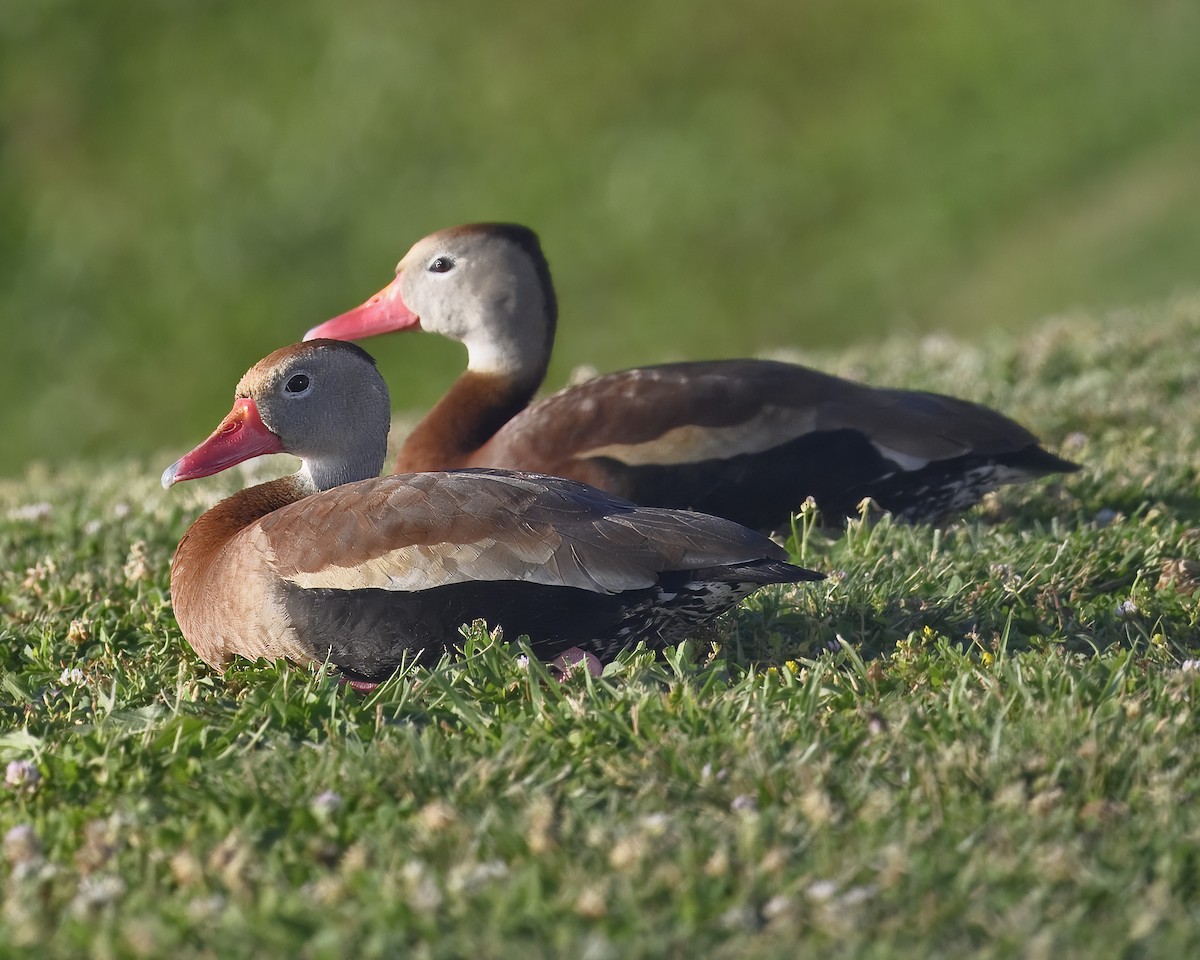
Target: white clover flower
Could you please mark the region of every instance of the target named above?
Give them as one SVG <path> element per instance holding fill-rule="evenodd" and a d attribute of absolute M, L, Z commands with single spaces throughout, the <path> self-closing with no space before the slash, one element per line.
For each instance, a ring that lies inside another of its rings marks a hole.
<path fill-rule="evenodd" d="M 63 670 L 58 679 L 60 684 L 74 686 L 82 686 L 87 684 L 87 677 L 83 670 L 77 667 L 71 667 Z"/>
<path fill-rule="evenodd" d="M 401 869 L 400 875 L 407 889 L 407 900 L 410 907 L 418 913 L 427 914 L 436 911 L 442 904 L 443 894 L 435 879 L 424 862 L 419 860 L 407 862 Z"/>
<path fill-rule="evenodd" d="M 336 791 L 326 790 L 314 797 L 311 803 L 311 808 L 316 815 L 323 817 L 327 817 L 339 811 L 344 805 L 343 798 Z"/>
<path fill-rule="evenodd" d="M 751 813 L 758 811 L 758 801 L 752 794 L 740 794 L 734 798 L 731 804 L 731 810 L 736 813 Z"/>
<path fill-rule="evenodd" d="M 224 910 L 226 899 L 222 894 L 215 894 L 194 899 L 186 906 L 187 917 L 194 922 L 202 922 L 216 917 Z"/>
<path fill-rule="evenodd" d="M 49 516 L 53 512 L 53 508 L 48 502 L 42 501 L 17 507 L 9 511 L 8 516 L 10 520 L 33 522 Z"/>
<path fill-rule="evenodd" d="M 5 776 L 5 783 L 8 787 L 19 790 L 35 790 L 41 779 L 41 775 L 35 763 L 29 760 L 13 760 L 7 764 Z"/>
<path fill-rule="evenodd" d="M 765 902 L 761 910 L 762 916 L 766 919 L 771 920 L 789 913 L 793 911 L 794 907 L 793 900 L 789 897 L 781 894 L 777 894 Z"/>
<path fill-rule="evenodd" d="M 151 579 L 151 573 L 146 554 L 146 542 L 138 540 L 131 544 L 128 558 L 123 569 L 127 585 L 131 586 L 137 582 Z"/>
<path fill-rule="evenodd" d="M 22 822 L 12 827 L 3 836 L 3 849 L 6 860 L 14 867 L 22 865 L 33 864 L 40 861 L 42 849 L 40 841 L 31 825 Z"/>
<path fill-rule="evenodd" d="M 494 859 L 480 863 L 458 865 L 451 870 L 447 878 L 446 887 L 450 893 L 474 892 L 495 881 L 505 878 L 509 872 L 509 868 L 503 861 Z"/>
<path fill-rule="evenodd" d="M 103 908 L 115 902 L 125 891 L 126 887 L 123 880 L 116 876 L 87 876 L 81 880 L 76 895 L 71 904 L 71 911 L 75 916 L 80 917 Z"/>

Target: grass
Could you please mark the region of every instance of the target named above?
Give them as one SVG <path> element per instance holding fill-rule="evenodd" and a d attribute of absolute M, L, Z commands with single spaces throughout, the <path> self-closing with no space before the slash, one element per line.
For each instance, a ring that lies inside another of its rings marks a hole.
<path fill-rule="evenodd" d="M 941 337 L 807 360 L 880 382 L 933 384 L 1007 409 L 1086 466 L 1066 482 L 1009 489 L 946 529 L 855 523 L 835 539 L 802 514 L 790 544 L 800 561 L 833 573 L 823 585 L 762 591 L 706 634 L 658 659 L 634 651 L 601 677 L 554 681 L 521 647 L 468 629 L 460 658 L 406 672 L 364 698 L 307 671 L 244 662 L 219 679 L 190 653 L 172 620 L 166 565 L 177 539 L 200 508 L 244 481 L 234 476 L 158 491 L 156 462 L 35 469 L 0 486 L 0 717 L 0 759 L 9 764 L 0 812 L 6 865 L 0 867 L 0 953 L 101 957 L 330 956 L 499 957 L 1025 957 L 1192 956 L 1200 945 L 1200 762 L 1194 745 L 1200 684 L 1198 460 L 1194 412 L 1200 399 L 1200 297 L 1137 310 L 1046 321 L 1032 337 L 966 345 Z"/>
<path fill-rule="evenodd" d="M 285 16 L 265 3 L 24 0 L 0 19 L 0 310 L 6 358 L 0 383 L 0 476 L 19 474 L 28 462 L 142 456 L 198 438 L 248 363 L 381 288 L 403 250 L 427 231 L 475 219 L 517 219 L 541 231 L 559 288 L 563 318 L 551 385 L 585 362 L 607 370 L 670 359 L 736 356 L 788 345 L 839 346 L 902 331 L 1016 329 L 1047 313 L 1159 298 L 1196 281 L 1200 196 L 1200 59 L 1195 52 L 1200 6 L 1174 0 L 1061 0 L 1055 4 L 749 0 L 697 9 L 683 0 L 594 5 L 532 0 L 518 7 L 466 0 L 453 7 L 367 0 L 291 0 Z M 405 379 L 393 381 L 398 403 L 428 408 L 464 362 L 460 349 L 414 336 L 373 345 Z"/>

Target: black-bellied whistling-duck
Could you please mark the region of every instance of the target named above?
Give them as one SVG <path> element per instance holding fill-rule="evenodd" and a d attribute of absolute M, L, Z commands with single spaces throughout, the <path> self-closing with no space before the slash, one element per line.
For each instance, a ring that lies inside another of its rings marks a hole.
<path fill-rule="evenodd" d="M 350 340 L 417 327 L 465 343 L 469 368 L 405 441 L 395 464 L 396 472 L 478 466 L 534 471 L 576 479 L 642 504 L 691 509 L 726 517 L 762 530 L 778 527 L 811 495 L 828 519 L 856 514 L 863 497 L 913 522 L 936 520 L 970 506 L 1002 484 L 1078 469 L 1076 465 L 1044 450 L 1032 433 L 988 407 L 938 394 L 871 387 L 791 364 L 754 360 L 672 363 L 601 376 L 527 406 L 546 374 L 558 315 L 549 270 L 535 233 L 512 224 L 473 224 L 439 231 L 417 242 L 399 263 L 395 281 L 359 307 L 315 327 L 307 336 Z"/>
<path fill-rule="evenodd" d="M 820 575 L 786 562 L 786 552 L 764 537 L 720 517 L 641 507 L 570 480 L 481 469 L 380 477 L 390 417 L 387 390 L 369 355 L 350 343 L 320 340 L 279 349 L 253 367 L 238 385 L 233 409 L 208 439 L 163 472 L 163 486 L 211 474 L 265 452 L 289 452 L 302 459 L 300 472 L 235 493 L 200 517 L 183 537 L 172 562 L 171 591 L 175 614 L 185 637 L 204 660 L 220 669 L 235 655 L 333 663 L 353 682 L 378 682 L 393 673 L 405 654 L 440 654 L 454 645 L 459 625 L 479 619 L 502 627 L 511 638 L 527 634 L 539 655 L 553 656 L 575 646 L 605 659 L 642 639 L 656 646 L 676 640 L 764 584 L 820 579 Z"/>

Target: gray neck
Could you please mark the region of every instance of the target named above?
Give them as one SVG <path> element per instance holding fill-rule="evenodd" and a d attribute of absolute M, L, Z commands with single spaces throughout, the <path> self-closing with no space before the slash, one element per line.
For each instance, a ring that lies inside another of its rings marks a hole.
<path fill-rule="evenodd" d="M 309 458 L 304 460 L 300 470 L 296 475 L 298 480 L 312 493 L 331 489 L 344 484 L 379 477 L 385 454 L 375 457 L 366 457 L 353 460 L 338 460 L 322 458 Z"/>
<path fill-rule="evenodd" d="M 522 303 L 510 302 L 491 304 L 488 309 L 493 312 L 491 318 L 477 317 L 467 327 L 467 332 L 460 338 L 468 352 L 468 369 L 474 373 L 499 377 L 537 389 L 546 373 L 554 340 L 554 318 L 547 313 L 547 305 L 540 289 L 531 284 Z"/>

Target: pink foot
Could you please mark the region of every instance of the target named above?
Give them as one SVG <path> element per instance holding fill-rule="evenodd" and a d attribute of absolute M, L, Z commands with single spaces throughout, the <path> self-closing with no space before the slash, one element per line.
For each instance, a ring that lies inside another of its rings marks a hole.
<path fill-rule="evenodd" d="M 341 683 L 360 693 L 368 693 L 373 691 L 381 684 L 377 682 L 352 680 L 342 677 Z"/>
<path fill-rule="evenodd" d="M 603 671 L 603 666 L 597 657 L 593 654 L 576 647 L 572 647 L 557 657 L 551 665 L 559 671 L 562 678 L 566 677 L 575 666 L 582 663 L 593 677 L 600 677 Z"/>

